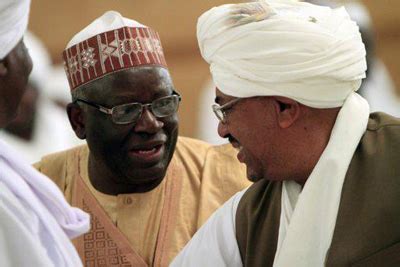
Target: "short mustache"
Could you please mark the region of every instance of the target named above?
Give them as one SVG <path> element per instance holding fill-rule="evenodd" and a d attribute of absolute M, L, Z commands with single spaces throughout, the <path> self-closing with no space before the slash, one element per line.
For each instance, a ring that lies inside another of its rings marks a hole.
<path fill-rule="evenodd" d="M 231 143 L 235 142 L 238 143 L 238 142 L 232 135 L 229 135 L 225 137 L 228 138 L 229 142 Z"/>

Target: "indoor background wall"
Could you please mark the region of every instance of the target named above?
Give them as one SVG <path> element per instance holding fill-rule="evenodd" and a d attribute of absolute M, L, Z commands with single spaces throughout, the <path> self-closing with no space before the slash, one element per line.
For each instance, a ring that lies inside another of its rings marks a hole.
<path fill-rule="evenodd" d="M 157 30 L 161 37 L 166 57 L 176 88 L 183 95 L 183 101 L 180 110 L 180 134 L 187 136 L 196 136 L 197 128 L 198 97 L 209 76 L 208 66 L 202 60 L 199 53 L 195 34 L 196 28 L 196 23 L 198 16 L 211 7 L 225 3 L 232 3 L 241 1 L 205 0 L 32 0 L 32 7 L 29 27 L 47 46 L 52 56 L 54 63 L 61 63 L 61 53 L 65 46 L 72 36 L 104 12 L 111 9 L 118 11 L 126 17 L 132 18 Z M 378 54 L 386 64 L 398 88 L 400 87 L 400 0 L 365 0 L 364 2 L 370 11 L 376 29 Z"/>

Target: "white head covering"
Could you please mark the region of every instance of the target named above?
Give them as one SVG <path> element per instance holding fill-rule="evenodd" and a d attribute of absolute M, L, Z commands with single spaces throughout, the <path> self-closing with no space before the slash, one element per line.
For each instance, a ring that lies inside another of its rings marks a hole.
<path fill-rule="evenodd" d="M 115 11 L 108 11 L 100 17 L 95 20 L 89 25 L 82 30 L 73 37 L 67 45 L 66 49 L 67 49 L 81 42 L 101 33 L 107 32 L 113 30 L 124 27 L 129 27 L 146 28 L 148 27 L 134 20 L 129 19 L 124 17 L 119 13 Z"/>
<path fill-rule="evenodd" d="M 16 45 L 21 39 L 27 27 L 30 3 L 30 0 L 1 0 L 0 3 L 0 59 L 2 59 L 8 55 L 8 54 Z"/>
<path fill-rule="evenodd" d="M 272 95 L 288 97 L 309 106 L 319 108 L 326 108 L 342 106 L 346 98 L 353 92 L 359 89 L 366 70 L 365 49 L 361 39 L 358 26 L 352 21 L 344 8 L 333 9 L 291 0 L 265 0 L 267 1 L 238 4 L 232 4 L 215 7 L 203 14 L 198 20 L 197 31 L 198 40 L 202 56 L 210 65 L 211 74 L 216 85 L 223 93 L 237 97 L 268 96 Z"/>

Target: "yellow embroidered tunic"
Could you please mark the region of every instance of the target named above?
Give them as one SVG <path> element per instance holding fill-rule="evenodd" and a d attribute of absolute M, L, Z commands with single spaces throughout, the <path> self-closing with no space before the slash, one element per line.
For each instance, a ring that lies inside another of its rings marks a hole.
<path fill-rule="evenodd" d="M 250 184 L 246 178 L 244 165 L 240 164 L 236 158 L 236 152 L 230 145 L 218 146 L 212 146 L 200 141 L 188 138 L 180 137 L 177 143 L 176 149 L 163 182 L 150 192 L 143 193 L 121 194 L 116 196 L 104 194 L 98 191 L 91 185 L 88 175 L 88 159 L 89 151 L 87 146 L 82 146 L 47 156 L 35 165 L 38 170 L 46 174 L 61 188 L 68 202 L 85 210 L 92 215 L 92 230 L 75 242 L 85 266 L 144 266 L 167 266 L 209 216 L 230 197 Z"/>

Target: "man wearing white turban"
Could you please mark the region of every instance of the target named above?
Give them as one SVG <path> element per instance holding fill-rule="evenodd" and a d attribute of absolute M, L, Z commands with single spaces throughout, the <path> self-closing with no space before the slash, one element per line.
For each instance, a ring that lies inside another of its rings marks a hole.
<path fill-rule="evenodd" d="M 78 255 L 69 239 L 75 238 L 89 229 L 89 216 L 80 210 L 70 207 L 55 184 L 19 158 L 16 152 L 0 140 L 0 266 L 4 267 L 19 266 L 82 266 Z M 6 126 L 14 117 L 18 106 L 24 92 L 32 66 L 31 59 L 22 39 L 27 26 L 30 1 L 26 0 L 2 0 L 0 4 L 0 128 Z"/>
<path fill-rule="evenodd" d="M 212 107 L 220 121 L 217 132 L 239 150 L 237 158 L 247 166 L 247 177 L 257 183 L 233 197 L 214 213 L 173 262 L 171 266 L 304 266 L 399 266 L 400 240 L 400 156 L 400 120 L 383 113 L 369 113 L 369 107 L 366 101 L 356 93 L 366 72 L 365 51 L 357 25 L 351 20 L 344 8 L 334 9 L 291 0 L 268 1 L 218 6 L 199 17 L 197 35 L 202 56 L 210 65 L 211 74 L 216 85 L 216 104 Z"/>

